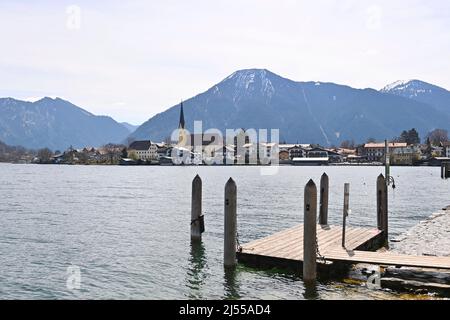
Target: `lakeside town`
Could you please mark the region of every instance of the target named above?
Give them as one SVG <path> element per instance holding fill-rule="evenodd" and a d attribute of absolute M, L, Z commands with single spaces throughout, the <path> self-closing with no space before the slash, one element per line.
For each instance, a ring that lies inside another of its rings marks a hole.
<path fill-rule="evenodd" d="M 386 160 L 385 155 L 388 151 L 390 164 L 394 166 L 439 166 L 443 163 L 450 162 L 450 143 L 447 130 L 441 129 L 435 129 L 427 135 L 425 143 L 422 142 L 416 129 L 404 130 L 399 137 L 394 138 L 390 141 L 379 142 L 370 137 L 366 143 L 357 145 L 354 141 L 343 141 L 339 147 L 326 147 L 311 143 L 289 143 L 267 142 L 259 141 L 255 130 L 238 129 L 234 131 L 232 136 L 223 137 L 220 133 L 210 133 L 190 134 L 186 127 L 182 103 L 178 126 L 173 135 L 178 139 L 167 138 L 165 142 L 154 142 L 150 140 L 129 141 L 128 145 L 111 143 L 97 148 L 89 146 L 77 149 L 71 146 L 65 151 L 54 151 L 44 148 L 34 152 L 21 147 L 10 147 L 0 142 L 0 162 L 48 164 L 85 165 L 239 165 L 290 165 L 311 166 L 334 165 L 383 165 Z"/>
<path fill-rule="evenodd" d="M 71 148 L 61 153 L 42 152 L 32 159 L 28 158 L 21 159 L 23 163 L 67 164 L 94 165 L 174 165 L 172 158 L 172 153 L 182 151 L 189 154 L 188 158 L 193 161 L 184 161 L 183 164 L 201 164 L 195 161 L 198 157 L 192 150 L 181 148 L 174 144 L 158 143 L 147 140 L 145 141 L 135 141 L 128 146 L 111 144 L 99 148 L 87 147 L 80 149 Z M 385 142 L 370 142 L 356 147 L 326 148 L 318 145 L 310 144 L 287 144 L 263 143 L 259 144 L 249 143 L 243 145 L 246 151 L 245 164 L 251 164 L 252 154 L 258 154 L 258 148 L 266 148 L 268 154 L 273 153 L 272 149 L 278 148 L 279 164 L 288 165 L 383 165 L 385 154 Z M 391 165 L 398 166 L 418 166 L 423 165 L 440 166 L 442 162 L 450 161 L 450 142 L 443 142 L 438 145 L 424 144 L 412 145 L 402 142 L 388 142 Z M 217 149 L 215 145 L 209 144 L 201 147 L 203 152 L 215 158 L 219 157 L 223 159 L 223 164 L 227 164 L 227 159 L 232 159 L 233 164 L 238 164 L 239 160 L 236 155 L 237 151 L 236 145 L 227 145 Z"/>
<path fill-rule="evenodd" d="M 0 142 L 0 162 L 49 164 L 84 165 L 202 165 L 206 164 L 225 165 L 272 165 L 270 164 L 315 166 L 326 165 L 383 165 L 385 160 L 385 152 L 389 153 L 390 164 L 396 166 L 441 166 L 442 163 L 450 161 L 450 143 L 447 130 L 437 129 L 428 134 L 423 144 L 418 133 L 414 128 L 408 131 L 403 131 L 400 136 L 389 141 L 379 142 L 374 139 L 368 139 L 367 143 L 357 145 L 354 141 L 343 141 L 339 147 L 324 147 L 320 145 L 311 143 L 296 143 L 258 142 L 256 138 L 252 139 L 255 135 L 249 134 L 250 130 L 240 129 L 235 131 L 233 136 L 224 138 L 219 134 L 191 134 L 185 129 L 184 112 L 181 104 L 180 117 L 177 131 L 178 141 L 154 142 L 150 140 L 129 141 L 128 145 L 122 144 L 108 144 L 97 148 L 88 146 L 81 148 L 70 147 L 64 151 L 53 151 L 47 148 L 36 151 L 32 151 L 19 147 L 10 147 Z"/>

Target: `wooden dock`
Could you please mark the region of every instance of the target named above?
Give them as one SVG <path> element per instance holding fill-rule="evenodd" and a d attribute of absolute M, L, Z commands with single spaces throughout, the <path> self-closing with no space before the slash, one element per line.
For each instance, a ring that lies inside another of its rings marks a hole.
<path fill-rule="evenodd" d="M 276 267 L 280 266 L 297 268 L 301 266 L 303 259 L 303 234 L 304 226 L 302 224 L 292 228 L 279 232 L 265 238 L 254 241 L 243 245 L 237 255 L 238 261 L 244 263 L 260 266 Z M 383 232 L 375 228 L 346 227 L 346 248 L 350 250 L 375 250 L 381 247 L 384 243 Z M 341 247 L 342 235 L 342 227 L 317 225 L 317 236 L 319 251 L 322 255 L 332 249 L 336 249 Z M 326 265 L 318 255 L 318 262 Z"/>
<path fill-rule="evenodd" d="M 348 275 L 349 267 L 353 264 L 371 264 L 385 267 L 394 265 L 396 271 L 402 267 L 406 267 L 450 270 L 450 257 L 413 256 L 377 251 L 388 244 L 389 221 L 388 216 L 388 187 L 395 182 L 386 167 L 386 178 L 381 174 L 377 177 L 376 190 L 376 228 L 348 226 L 347 219 L 350 213 L 350 183 L 344 183 L 344 196 L 341 227 L 328 225 L 329 189 L 329 176 L 325 173 L 321 176 L 319 189 L 312 179 L 304 187 L 303 208 L 303 224 L 291 228 L 240 246 L 238 238 L 237 219 L 237 185 L 231 177 L 225 185 L 224 206 L 224 268 L 235 268 L 238 262 L 260 268 L 288 268 L 302 275 L 305 285 L 315 285 L 318 276 L 328 278 Z M 199 241 L 204 230 L 202 210 L 202 182 L 199 176 L 195 176 L 192 185 L 191 240 Z M 404 288 L 421 287 L 418 289 L 432 288 L 445 293 L 450 287 L 434 286 L 430 283 L 418 286 L 415 282 L 406 282 L 401 279 L 383 279 L 380 283 L 390 283 L 396 288 Z M 421 277 L 431 273 L 420 269 Z M 417 269 L 403 270 L 401 272 L 418 271 Z M 383 268 L 384 275 L 387 269 Z"/>
<path fill-rule="evenodd" d="M 441 269 L 450 269 L 450 257 L 411 256 L 385 252 L 373 252 L 383 246 L 384 239 L 383 232 L 375 228 L 348 227 L 346 231 L 346 249 L 342 248 L 342 227 L 317 225 L 317 236 L 319 252 L 317 256 L 318 270 L 330 270 L 333 263 L 344 264 L 351 264 L 362 263 L 386 266 L 411 267 Z M 280 232 L 267 237 L 243 245 L 241 249 L 237 254 L 238 261 L 245 264 L 267 267 L 287 267 L 301 270 L 303 259 L 303 224 Z"/>

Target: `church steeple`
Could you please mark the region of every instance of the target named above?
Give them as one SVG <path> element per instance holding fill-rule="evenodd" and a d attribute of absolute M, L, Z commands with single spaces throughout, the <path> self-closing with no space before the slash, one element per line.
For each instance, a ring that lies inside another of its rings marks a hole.
<path fill-rule="evenodd" d="M 180 116 L 179 125 L 179 129 L 185 129 L 184 110 L 183 112 L 183 102 L 181 102 Z"/>
<path fill-rule="evenodd" d="M 181 102 L 180 109 L 180 117 L 178 131 L 178 146 L 182 146 L 180 147 L 186 146 L 187 140 L 185 129 L 185 123 L 183 106 L 183 102 Z"/>

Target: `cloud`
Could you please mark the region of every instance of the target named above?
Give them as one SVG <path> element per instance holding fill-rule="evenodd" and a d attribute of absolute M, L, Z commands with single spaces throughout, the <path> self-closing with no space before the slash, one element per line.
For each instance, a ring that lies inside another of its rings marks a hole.
<path fill-rule="evenodd" d="M 48 1 L 36 3 L 30 2 L 4 1 L 0 2 L 0 36 L 2 40 L 0 55 L 0 86 L 2 96 L 20 93 L 21 97 L 34 97 L 46 93 L 55 94 L 97 114 L 109 114 L 121 121 L 139 123 L 175 104 L 206 90 L 238 69 L 256 67 L 266 68 L 295 80 L 311 80 L 335 82 L 362 88 L 369 87 L 382 88 L 393 79 L 408 78 L 423 78 L 450 89 L 450 43 L 447 38 L 450 31 L 450 3 L 438 0 L 425 4 L 419 0 L 377 1 L 349 0 L 295 1 L 285 0 L 280 3 L 266 0 L 170 1 L 153 2 L 138 0 L 129 2 L 111 1 L 107 4 L 80 0 L 74 3 L 80 10 L 78 19 L 76 10 L 68 10 L 67 4 Z M 79 28 L 67 29 L 68 20 L 74 26 L 79 18 Z"/>

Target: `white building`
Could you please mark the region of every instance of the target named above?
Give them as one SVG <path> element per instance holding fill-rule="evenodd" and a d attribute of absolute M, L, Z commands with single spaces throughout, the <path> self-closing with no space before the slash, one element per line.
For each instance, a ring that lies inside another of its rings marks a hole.
<path fill-rule="evenodd" d="M 371 161 L 378 161 L 383 162 L 384 160 L 385 148 L 385 143 L 368 143 L 364 145 L 364 154 L 370 162 Z M 388 143 L 389 148 L 389 152 L 392 153 L 395 149 L 402 148 L 407 148 L 407 143 L 395 143 L 389 142 L 391 143 Z"/>
<path fill-rule="evenodd" d="M 441 143 L 441 144 L 443 148 L 443 152 L 442 152 L 444 157 L 450 158 L 450 142 L 445 142 Z"/>
<path fill-rule="evenodd" d="M 128 150 L 128 154 L 130 158 L 130 154 L 135 153 L 138 158 L 139 159 L 144 161 L 157 160 L 158 158 L 158 145 L 149 141 L 135 141 L 129 146 Z"/>

